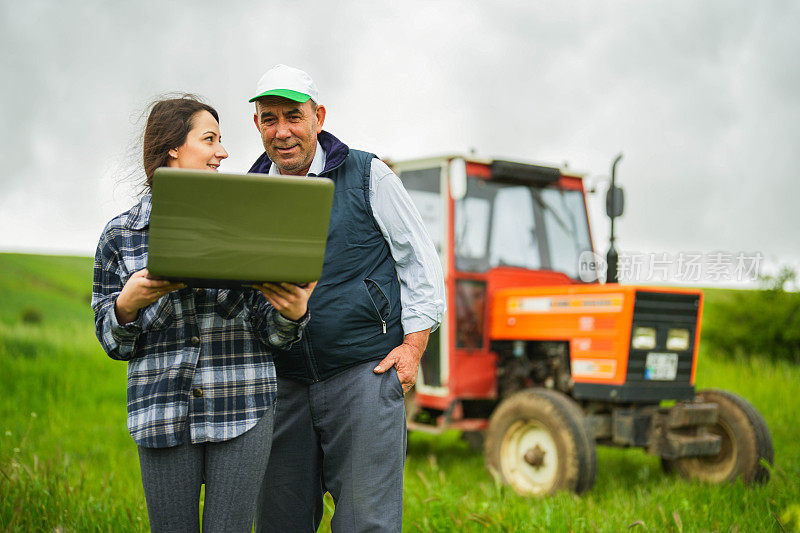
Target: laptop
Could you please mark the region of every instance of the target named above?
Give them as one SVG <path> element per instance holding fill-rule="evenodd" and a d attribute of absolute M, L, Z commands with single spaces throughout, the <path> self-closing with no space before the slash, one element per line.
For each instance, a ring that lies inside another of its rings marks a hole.
<path fill-rule="evenodd" d="M 152 183 L 152 208 L 149 227 L 148 269 L 152 277 L 174 281 L 181 281 L 192 287 L 217 288 L 239 288 L 250 284 L 266 282 L 293 282 L 301 285 L 319 279 L 321 274 L 334 188 L 333 182 L 329 178 L 268 176 L 263 174 L 232 174 L 201 170 L 160 168 L 155 171 Z"/>

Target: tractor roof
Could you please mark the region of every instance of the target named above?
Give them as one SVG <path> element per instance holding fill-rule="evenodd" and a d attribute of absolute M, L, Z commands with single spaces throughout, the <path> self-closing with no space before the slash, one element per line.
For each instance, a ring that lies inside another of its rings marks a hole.
<path fill-rule="evenodd" d="M 579 172 L 569 168 L 566 164 L 562 166 L 530 161 L 501 159 L 485 158 L 472 155 L 467 155 L 455 153 L 451 153 L 419 158 L 396 160 L 384 157 L 384 161 L 390 166 L 401 166 L 405 168 L 422 168 L 440 165 L 456 158 L 463 158 L 465 162 L 490 166 L 500 164 L 508 164 L 522 168 L 528 166 L 535 171 L 543 171 L 550 169 L 557 170 L 562 175 L 573 177 L 582 178 L 586 177 L 588 173 L 584 172 Z"/>

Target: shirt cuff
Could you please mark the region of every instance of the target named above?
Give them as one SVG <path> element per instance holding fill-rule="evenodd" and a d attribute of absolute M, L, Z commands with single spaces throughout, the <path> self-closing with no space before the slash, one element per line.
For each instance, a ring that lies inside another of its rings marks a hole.
<path fill-rule="evenodd" d="M 281 326 L 285 327 L 292 326 L 305 326 L 310 318 L 310 312 L 308 309 L 306 312 L 301 318 L 295 321 L 283 316 L 281 313 L 274 309 L 274 318 L 277 326 Z"/>
<path fill-rule="evenodd" d="M 128 340 L 134 338 L 140 334 L 142 330 L 141 323 L 141 311 L 137 314 L 137 318 L 133 321 L 127 324 L 123 325 L 118 322 L 115 309 L 116 305 L 116 297 L 113 297 L 109 311 L 109 325 L 113 336 L 117 339 L 121 340 L 125 339 Z"/>
<path fill-rule="evenodd" d="M 404 332 L 404 335 L 430 329 L 431 333 L 437 329 L 438 329 L 440 322 L 429 317 L 425 316 L 413 316 L 402 319 L 402 324 Z"/>
<path fill-rule="evenodd" d="M 310 314 L 309 310 L 299 321 L 294 321 L 282 316 L 276 309 L 272 308 L 267 317 L 273 326 L 268 329 L 268 344 L 277 349 L 288 349 L 291 345 L 300 340 L 303 332 L 310 318 Z"/>

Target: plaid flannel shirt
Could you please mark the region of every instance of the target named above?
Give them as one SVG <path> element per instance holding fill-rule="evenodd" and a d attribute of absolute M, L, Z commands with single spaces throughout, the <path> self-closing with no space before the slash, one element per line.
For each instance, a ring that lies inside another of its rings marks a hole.
<path fill-rule="evenodd" d="M 146 195 L 132 209 L 112 219 L 103 231 L 95 256 L 92 304 L 95 315 L 96 336 L 110 358 L 127 361 L 128 429 L 138 445 L 150 448 L 171 447 L 182 443 L 188 421 L 192 443 L 225 441 L 242 434 L 254 426 L 276 399 L 277 381 L 269 347 L 285 348 L 300 339 L 310 314 L 297 323 L 282 317 L 257 290 L 183 289 L 166 295 L 153 304 L 142 309 L 134 323 L 119 325 L 114 308 L 116 300 L 129 276 L 147 266 L 150 195 Z"/>

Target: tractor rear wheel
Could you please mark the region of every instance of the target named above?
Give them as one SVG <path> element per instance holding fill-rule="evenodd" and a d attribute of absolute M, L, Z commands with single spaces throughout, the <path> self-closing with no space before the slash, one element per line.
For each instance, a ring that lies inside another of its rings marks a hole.
<path fill-rule="evenodd" d="M 757 410 L 743 398 L 733 393 L 715 389 L 708 389 L 698 393 L 696 397 L 697 401 L 714 403 L 718 404 L 718 422 L 707 427 L 708 432 L 721 436 L 721 451 L 714 456 L 681 458 L 676 460 L 661 459 L 665 471 L 676 471 L 684 477 L 711 483 L 733 482 L 740 477 L 746 483 L 765 483 L 769 478 L 769 470 L 762 465 L 762 459 L 771 465 L 773 461 L 773 450 L 770 432 L 763 418 Z"/>
<path fill-rule="evenodd" d="M 572 399 L 560 392 L 544 389 L 529 389 L 518 392 L 504 400 L 492 414 L 486 435 L 485 452 L 487 467 L 520 494 L 542 496 L 565 490 L 580 493 L 593 487 L 596 473 L 596 446 L 588 430 L 583 413 L 580 408 Z"/>

